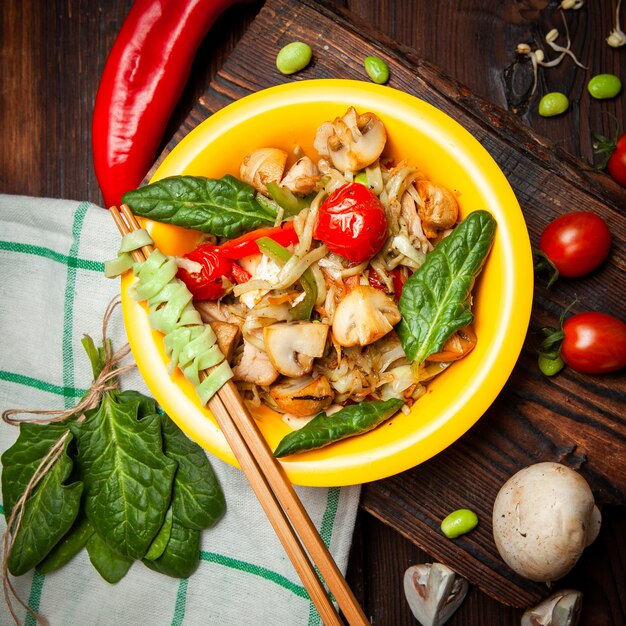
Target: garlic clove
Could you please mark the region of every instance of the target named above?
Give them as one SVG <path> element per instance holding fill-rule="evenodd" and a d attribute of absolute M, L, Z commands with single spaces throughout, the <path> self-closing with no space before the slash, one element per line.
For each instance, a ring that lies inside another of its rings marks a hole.
<path fill-rule="evenodd" d="M 548 597 L 535 607 L 525 611 L 522 617 L 521 626 L 577 626 L 580 616 L 581 604 L 582 596 L 581 592 L 573 590 L 562 590 Z"/>
<path fill-rule="evenodd" d="M 428 563 L 411 566 L 404 573 L 404 593 L 413 614 L 422 626 L 441 626 L 448 621 L 462 603 L 467 593 L 469 587 L 467 581 L 456 575 L 454 571 L 440 563 Z"/>

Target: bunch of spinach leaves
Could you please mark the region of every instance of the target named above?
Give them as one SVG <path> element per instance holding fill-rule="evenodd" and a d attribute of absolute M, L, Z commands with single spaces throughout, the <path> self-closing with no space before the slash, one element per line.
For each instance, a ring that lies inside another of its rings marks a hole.
<path fill-rule="evenodd" d="M 188 577 L 198 566 L 201 530 L 214 525 L 225 513 L 224 495 L 204 451 L 187 437 L 158 407 L 154 400 L 135 391 L 114 389 L 104 392 L 98 406 L 85 412 L 82 421 L 75 415 L 57 423 L 44 424 L 21 423 L 18 439 L 2 456 L 2 494 L 7 521 L 42 460 L 62 437 L 66 436 L 61 453 L 26 501 L 20 526 L 14 537 L 8 560 L 9 571 L 17 577 L 35 567 L 40 573 L 48 573 L 63 565 L 85 547 L 95 570 L 110 583 L 119 582 L 136 559 L 152 569 L 173 577 Z M 90 358 L 95 379 L 104 367 L 104 349 L 96 348 L 91 338 L 85 336 L 83 343 Z"/>

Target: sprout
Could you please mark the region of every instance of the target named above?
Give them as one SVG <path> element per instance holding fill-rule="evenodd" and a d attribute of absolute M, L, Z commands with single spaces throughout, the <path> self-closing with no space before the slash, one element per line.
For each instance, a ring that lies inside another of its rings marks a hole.
<path fill-rule="evenodd" d="M 562 14 L 566 35 L 567 46 L 563 47 L 555 43 L 559 36 L 559 32 L 556 28 L 549 31 L 545 38 L 549 46 L 554 50 L 560 53 L 558 56 L 550 61 L 545 61 L 545 55 L 542 49 L 533 50 L 527 43 L 519 43 L 516 48 L 516 54 L 523 56 L 527 56 L 531 60 L 533 67 L 533 74 L 534 78 L 529 100 L 531 100 L 536 90 L 538 79 L 538 67 L 554 67 L 560 64 L 565 56 L 568 55 L 574 60 L 575 64 L 583 69 L 589 69 L 580 63 L 570 48 L 571 44 L 567 23 L 562 12 Z M 579 8 L 583 4 L 582 0 L 563 0 L 562 4 L 568 5 L 560 8 Z"/>
<path fill-rule="evenodd" d="M 584 6 L 584 0 L 563 0 L 558 7 L 563 10 L 567 10 L 571 9 L 578 10 Z"/>
<path fill-rule="evenodd" d="M 619 16 L 621 4 L 621 0 L 619 0 L 616 7 L 615 22 L 615 27 L 610 33 L 606 40 L 609 46 L 616 48 L 622 46 L 626 44 L 626 34 L 622 30 L 620 24 Z"/>
<path fill-rule="evenodd" d="M 563 12 L 562 14 L 565 28 L 567 44 L 566 47 L 560 46 L 556 42 L 560 35 L 559 31 L 555 28 L 548 32 L 545 38 L 549 46 L 556 51 L 562 53 L 558 60 L 560 61 L 566 54 L 572 58 L 577 66 L 583 69 L 589 69 L 580 63 L 570 48 L 571 42 L 566 21 Z"/>

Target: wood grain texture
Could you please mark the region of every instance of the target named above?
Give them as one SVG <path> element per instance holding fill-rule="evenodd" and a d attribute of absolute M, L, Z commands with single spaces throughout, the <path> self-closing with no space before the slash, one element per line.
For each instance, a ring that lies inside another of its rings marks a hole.
<path fill-rule="evenodd" d="M 500 559 L 491 535 L 491 507 L 500 485 L 520 467 L 542 460 L 557 460 L 579 469 L 591 484 L 599 502 L 623 504 L 626 498 L 626 474 L 615 472 L 615 466 L 626 462 L 623 408 L 626 388 L 622 374 L 606 376 L 593 381 L 568 369 L 557 378 L 546 380 L 536 367 L 536 354 L 541 328 L 556 322 L 561 312 L 575 297 L 570 285 L 550 292 L 538 281 L 532 320 L 524 351 L 507 385 L 483 418 L 460 441 L 430 461 L 400 475 L 364 486 L 362 506 L 439 560 L 450 565 L 486 593 L 513 607 L 529 606 L 546 594 L 546 588 L 515 575 Z M 172 140 L 170 147 L 210 114 L 240 97 L 286 80 L 274 69 L 275 52 L 289 41 L 302 40 L 318 51 L 312 64 L 292 79 L 333 77 L 363 79 L 362 59 L 373 52 L 386 60 L 391 68 L 390 86 L 418 96 L 461 122 L 485 147 L 502 168 L 520 201 L 534 245 L 546 223 L 572 206 L 582 206 L 603 216 L 611 226 L 615 242 L 611 259 L 592 277 L 575 283 L 574 289 L 585 293 L 584 310 L 596 307 L 624 317 L 624 244 L 626 225 L 621 211 L 625 192 L 580 160 L 532 130 L 522 119 L 478 96 L 409 49 L 383 37 L 330 3 L 286 0 L 269 0 Z M 453 542 L 444 538 L 439 529 L 440 520 L 454 509 L 468 506 L 478 513 L 481 523 L 476 531 Z M 607 285 L 605 292 L 598 291 L 597 284 Z"/>
<path fill-rule="evenodd" d="M 578 296 L 580 310 L 597 305 L 623 315 L 623 227 L 624 191 L 585 164 L 593 158 L 590 130 L 613 134 L 616 120 L 626 127 L 626 97 L 600 102 L 590 99 L 585 90 L 586 78 L 599 71 L 611 71 L 624 77 L 625 50 L 611 50 L 603 42 L 611 28 L 617 0 L 590 1 L 581 12 L 567 14 L 574 50 L 591 67 L 587 74 L 569 62 L 541 73 L 539 91 L 529 109 L 520 108 L 516 122 L 508 125 L 505 71 L 514 62 L 514 45 L 521 40 L 545 47 L 543 37 L 552 26 L 562 29 L 557 0 L 450 0 L 438 3 L 421 0 L 340 0 L 320 6 L 310 3 L 268 3 L 265 28 L 271 28 L 270 41 L 253 40 L 263 62 L 263 79 L 249 79 L 250 67 L 256 68 L 258 54 L 246 50 L 219 76 L 209 97 L 204 92 L 266 3 L 261 0 L 230 9 L 218 20 L 198 52 L 190 79 L 164 139 L 164 145 L 240 94 L 286 79 L 274 73 L 271 61 L 279 43 L 297 35 L 312 41 L 316 63 L 292 80 L 321 76 L 366 78 L 360 66 L 364 45 L 393 61 L 401 73 L 403 89 L 426 91 L 427 97 L 447 98 L 483 124 L 481 140 L 491 152 L 493 139 L 483 126 L 492 124 L 498 137 L 499 162 L 515 185 L 535 245 L 544 222 L 567 208 L 585 208 L 589 195 L 618 234 L 610 264 L 588 279 L 561 283 L 549 293 L 539 283 L 526 347 L 509 383 L 489 413 L 441 461 L 437 457 L 414 472 L 365 486 L 347 578 L 375 625 L 415 626 L 402 594 L 401 575 L 410 564 L 432 561 L 435 554 L 418 547 L 436 541 L 437 515 L 444 510 L 423 504 L 454 499 L 456 480 L 488 497 L 516 463 L 537 458 L 562 458 L 568 464 L 590 470 L 587 420 L 615 417 L 614 430 L 622 434 L 617 455 L 613 436 L 602 431 L 590 449 L 601 449 L 613 471 L 605 485 L 594 475 L 596 494 L 606 502 L 623 502 L 623 491 L 616 492 L 615 481 L 625 475 L 618 456 L 623 453 L 624 376 L 582 377 L 570 372 L 547 382 L 534 369 L 534 348 L 540 326 L 555 323 L 563 307 Z M 108 52 L 132 1 L 78 0 L 4 0 L 0 12 L 0 192 L 102 202 L 91 163 L 90 121 L 98 80 Z M 584 592 L 582 626 L 622 626 L 626 623 L 625 546 L 626 506 L 605 505 L 603 532 L 564 583 Z M 449 626 L 514 626 L 523 611 L 502 605 L 480 591 L 487 583 L 479 579 Z M 572 106 L 565 116 L 545 120 L 535 113 L 539 93 L 572 87 Z M 482 487 L 460 472 L 469 459 Z M 530 172 L 516 162 L 519 148 L 534 165 Z M 472 444 L 494 434 L 485 452 Z M 428 80 L 440 80 L 431 96 Z M 560 193 L 561 178 L 568 180 L 567 192 Z M 480 547 L 488 534 L 471 540 Z M 583 402 L 575 394 L 586 387 Z M 488 467 L 497 467 L 490 483 Z"/>

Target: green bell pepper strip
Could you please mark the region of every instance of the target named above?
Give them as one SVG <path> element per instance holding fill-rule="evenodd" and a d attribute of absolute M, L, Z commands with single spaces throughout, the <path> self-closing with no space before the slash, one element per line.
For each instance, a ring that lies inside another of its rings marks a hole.
<path fill-rule="evenodd" d="M 307 269 L 300 277 L 300 281 L 305 295 L 303 299 L 294 306 L 291 311 L 295 319 L 301 320 L 310 319 L 318 294 L 316 281 L 311 270 Z M 293 256 L 291 252 L 275 241 L 266 237 L 262 237 L 256 241 L 260 251 L 281 266 L 288 262 L 291 257 Z"/>
<path fill-rule="evenodd" d="M 271 182 L 266 183 L 266 187 L 273 200 L 283 209 L 285 214 L 289 216 L 297 215 L 302 210 L 310 206 L 313 196 L 300 197 L 296 195 L 287 188 L 279 186 L 277 183 Z"/>

